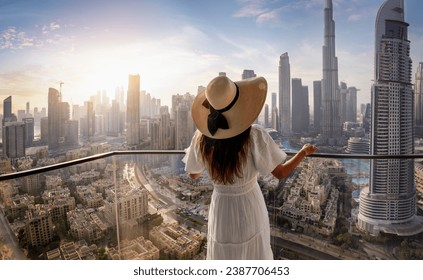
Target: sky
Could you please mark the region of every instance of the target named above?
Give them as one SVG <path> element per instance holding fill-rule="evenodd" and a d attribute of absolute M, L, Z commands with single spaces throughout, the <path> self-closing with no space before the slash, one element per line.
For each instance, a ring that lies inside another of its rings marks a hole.
<path fill-rule="evenodd" d="M 59 89 L 61 81 L 63 101 L 81 105 L 99 90 L 105 90 L 112 99 L 116 87 L 123 87 L 126 92 L 129 74 L 139 74 L 141 78 L 141 89 L 160 99 L 162 104 L 171 106 L 171 95 L 189 93 L 196 95 L 198 86 L 204 86 L 220 72 L 225 72 L 233 81 L 240 80 L 243 69 L 254 70 L 257 75 L 265 77 L 269 84 L 267 103 L 270 104 L 271 92 L 278 92 L 278 68 L 280 55 L 287 51 L 290 59 L 291 78 L 301 78 L 303 85 L 308 85 L 311 100 L 314 81 L 322 79 L 323 12 L 325 0 L 150 0 L 114 0 L 0 0 L 0 100 L 12 95 L 13 111 L 24 109 L 26 102 L 30 102 L 31 109 L 35 107 L 47 107 L 48 87 Z M 336 54 L 338 58 L 339 80 L 358 88 L 358 103 L 370 102 L 370 92 L 373 76 L 374 46 L 374 29 L 376 14 L 384 0 L 333 0 L 336 35 Z M 405 18 L 409 25 L 409 35 L 414 72 L 423 55 L 423 2 L 419 0 L 405 0 Z"/>

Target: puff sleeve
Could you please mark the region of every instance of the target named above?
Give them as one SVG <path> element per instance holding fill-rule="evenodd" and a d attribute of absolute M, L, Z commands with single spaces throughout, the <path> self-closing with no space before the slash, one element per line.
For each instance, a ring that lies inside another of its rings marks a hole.
<path fill-rule="evenodd" d="M 260 126 L 254 125 L 253 144 L 252 142 L 253 157 L 256 168 L 261 175 L 267 175 L 271 173 L 275 169 L 277 165 L 285 161 L 287 156 L 285 152 L 275 142 L 264 128 Z"/>
<path fill-rule="evenodd" d="M 198 173 L 202 173 L 204 171 L 205 167 L 201 157 L 199 145 L 199 140 L 201 136 L 201 133 L 197 130 L 192 138 L 190 146 L 186 149 L 185 150 L 185 155 L 183 159 L 182 160 L 185 164 L 185 171 L 194 174 Z"/>

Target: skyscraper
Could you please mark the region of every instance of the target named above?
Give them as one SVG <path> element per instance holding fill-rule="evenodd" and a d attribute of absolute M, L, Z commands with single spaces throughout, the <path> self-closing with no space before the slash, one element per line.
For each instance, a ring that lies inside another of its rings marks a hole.
<path fill-rule="evenodd" d="M 176 141 L 175 145 L 176 149 L 183 149 L 188 146 L 190 141 L 192 138 L 194 129 L 192 128 L 194 127 L 192 119 L 190 115 L 191 109 L 190 104 L 186 103 L 184 104 L 179 104 L 176 109 L 175 126 L 175 141 Z"/>
<path fill-rule="evenodd" d="M 129 75 L 128 83 L 127 104 L 127 136 L 126 134 L 127 141 L 127 145 L 140 145 L 140 75 Z"/>
<path fill-rule="evenodd" d="M 25 125 L 23 122 L 7 122 L 3 127 L 3 155 L 4 157 L 13 159 L 25 156 Z"/>
<path fill-rule="evenodd" d="M 299 117 L 292 118 L 292 133 L 305 134 L 309 132 L 309 114 L 308 91 L 308 87 L 302 85 L 302 80 L 298 78 L 292 78 L 292 109 Z"/>
<path fill-rule="evenodd" d="M 255 75 L 254 70 L 243 70 L 242 76 L 242 80 L 256 77 L 256 73 Z"/>
<path fill-rule="evenodd" d="M 416 136 L 422 137 L 423 135 L 423 62 L 420 62 L 415 75 L 415 85 L 414 89 L 415 95 L 415 118 L 416 132 Z"/>
<path fill-rule="evenodd" d="M 112 100 L 112 105 L 108 113 L 108 118 L 107 135 L 112 136 L 118 136 L 121 132 L 120 121 L 120 111 L 119 104 L 117 100 Z"/>
<path fill-rule="evenodd" d="M 53 150 L 59 148 L 60 136 L 60 130 L 61 132 L 60 123 L 60 109 L 61 97 L 59 91 L 53 88 L 49 88 L 48 95 L 48 149 Z"/>
<path fill-rule="evenodd" d="M 291 131 L 291 81 L 290 68 L 289 57 L 287 51 L 280 56 L 279 67 L 279 106 L 280 128 L 278 128 L 279 132 L 284 135 L 289 135 Z"/>
<path fill-rule="evenodd" d="M 2 125 L 6 124 L 4 123 L 11 120 L 10 119 L 12 116 L 12 96 L 10 96 L 3 100 L 3 116 Z"/>
<path fill-rule="evenodd" d="M 28 118 L 23 118 L 22 120 L 25 125 L 25 146 L 28 147 L 32 146 L 34 138 L 34 118 L 30 117 L 26 117 Z"/>
<path fill-rule="evenodd" d="M 404 22 L 404 0 L 387 0 L 382 5 L 377 14 L 375 30 L 375 71 L 374 84 L 372 90 L 372 112 L 370 148 L 373 155 L 401 155 L 414 153 L 413 110 L 413 93 L 411 83 L 411 73 L 410 44 L 407 33 L 408 23 Z M 423 231 L 423 218 L 416 216 L 416 190 L 414 180 L 414 159 L 377 159 L 370 162 L 370 183 L 368 188 L 361 190 L 358 220 L 358 228 L 377 236 L 381 232 L 406 236 L 415 234 Z"/>
<path fill-rule="evenodd" d="M 266 128 L 270 127 L 270 123 L 271 123 L 269 120 L 269 105 L 267 104 L 265 104 L 264 109 L 264 125 Z"/>
<path fill-rule="evenodd" d="M 332 0 L 326 0 L 324 11 L 324 44 L 322 49 L 323 51 L 323 68 L 322 91 L 322 140 L 324 144 L 335 145 L 342 144 L 342 126 L 339 112 L 340 102 L 338 88 L 338 61 L 335 55 L 335 24 L 333 18 L 333 9 Z"/>
<path fill-rule="evenodd" d="M 357 92 L 359 90 L 355 87 L 348 87 L 347 91 L 346 102 L 346 121 L 355 122 L 357 122 Z"/>
<path fill-rule="evenodd" d="M 321 81 L 313 81 L 313 106 L 314 110 L 313 111 L 314 115 L 313 120 L 314 118 L 314 129 L 315 133 L 320 133 L 321 131 L 322 111 L 322 90 Z"/>

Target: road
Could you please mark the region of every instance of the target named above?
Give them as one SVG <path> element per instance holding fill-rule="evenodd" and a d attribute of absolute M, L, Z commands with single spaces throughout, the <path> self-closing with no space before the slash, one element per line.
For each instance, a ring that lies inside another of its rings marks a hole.
<path fill-rule="evenodd" d="M 293 254 L 299 256 L 299 259 L 304 259 L 327 260 L 336 260 L 341 259 L 331 255 L 305 245 L 287 240 L 280 237 L 273 237 L 273 244 L 276 252 L 275 254 L 275 258 L 280 254 L 279 251 L 283 255 L 293 258 L 292 254 L 286 252 L 293 252 Z"/>
<path fill-rule="evenodd" d="M 150 194 L 152 199 L 154 199 L 156 204 L 161 204 L 160 200 L 166 202 L 166 205 L 160 205 L 163 207 L 157 210 L 162 216 L 165 222 L 173 222 L 177 221 L 179 224 L 183 224 L 189 227 L 194 228 L 202 232 L 207 232 L 207 227 L 204 223 L 204 219 L 200 216 L 196 216 L 196 215 L 184 217 L 180 215 L 176 214 L 176 209 L 182 205 L 186 203 L 186 202 L 179 201 L 179 199 L 175 197 L 171 198 L 165 195 L 158 191 L 160 186 L 153 182 L 150 183 L 147 179 L 144 173 L 138 165 L 133 166 L 135 170 L 134 174 L 137 181 L 143 185 L 148 190 Z"/>
<path fill-rule="evenodd" d="M 272 227 L 271 229 L 272 241 L 276 238 L 281 238 L 285 240 L 305 246 L 309 250 L 313 250 L 321 252 L 326 255 L 336 259 L 357 260 L 364 259 L 368 259 L 368 255 L 361 254 L 358 252 L 347 249 L 343 249 L 337 246 L 330 244 L 326 241 L 318 239 L 302 234 L 296 233 L 292 233 L 288 231 L 283 231 L 280 229 Z M 324 258 L 327 259 L 332 259 L 330 258 Z M 303 250 L 299 252 L 304 252 Z"/>

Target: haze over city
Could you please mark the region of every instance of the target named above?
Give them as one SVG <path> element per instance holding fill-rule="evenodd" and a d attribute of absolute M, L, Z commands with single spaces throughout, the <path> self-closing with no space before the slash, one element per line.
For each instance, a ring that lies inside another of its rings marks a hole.
<path fill-rule="evenodd" d="M 235 80 L 240 80 L 243 69 L 253 69 L 257 75 L 266 77 L 269 83 L 269 92 L 278 92 L 278 61 L 281 54 L 288 51 L 291 61 L 291 77 L 301 78 L 311 89 L 313 81 L 322 79 L 322 55 L 323 33 L 322 26 L 323 0 L 286 1 L 126 1 L 46 1 L 38 2 L 18 0 L 0 2 L 0 95 L 3 99 L 10 95 L 13 97 L 13 110 L 23 109 L 26 102 L 30 102 L 32 107 L 46 107 L 48 87 L 58 88 L 62 80 L 63 100 L 75 104 L 81 104 L 99 90 L 107 90 L 108 96 L 114 96 L 115 87 L 122 86 L 126 89 L 128 74 L 136 73 L 141 75 L 141 89 L 160 99 L 164 105 L 169 105 L 172 94 L 196 93 L 198 85 L 206 85 L 208 81 L 222 71 Z M 358 103 L 370 102 L 370 92 L 373 76 L 374 46 L 374 18 L 382 0 L 361 0 L 349 1 L 339 0 L 334 2 L 334 19 L 336 23 L 336 50 L 339 62 L 339 80 L 359 89 Z M 422 1 L 406 0 L 405 4 L 406 20 L 410 25 L 409 32 L 414 71 L 422 57 L 423 45 L 423 20 L 419 14 L 423 7 Z"/>

